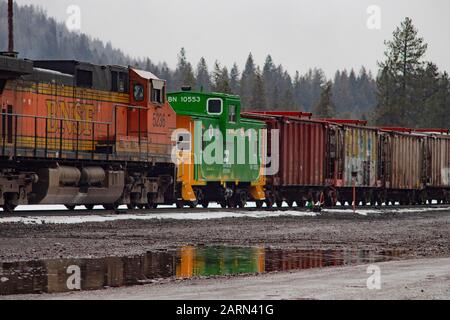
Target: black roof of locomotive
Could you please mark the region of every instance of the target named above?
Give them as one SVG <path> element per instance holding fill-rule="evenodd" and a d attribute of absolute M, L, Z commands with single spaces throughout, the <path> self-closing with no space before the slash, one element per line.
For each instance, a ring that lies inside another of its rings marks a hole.
<path fill-rule="evenodd" d="M 78 83 L 79 71 L 85 71 L 92 72 L 92 89 L 107 91 L 111 90 L 112 78 L 112 72 L 122 72 L 128 77 L 128 67 L 105 65 L 96 65 L 91 63 L 72 60 L 34 60 L 34 67 L 37 68 L 56 71 L 63 74 L 72 75 L 75 79 L 75 83 Z"/>
<path fill-rule="evenodd" d="M 33 65 L 32 61 L 23 59 L 19 59 L 14 57 L 10 57 L 2 54 L 0 54 L 0 78 L 6 79 L 11 78 L 15 78 L 22 75 L 30 74 L 32 73 Z"/>

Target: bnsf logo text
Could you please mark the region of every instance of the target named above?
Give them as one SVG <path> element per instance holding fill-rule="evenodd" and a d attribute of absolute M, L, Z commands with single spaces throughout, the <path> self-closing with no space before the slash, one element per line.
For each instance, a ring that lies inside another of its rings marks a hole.
<path fill-rule="evenodd" d="M 61 119 L 73 120 L 71 121 L 63 121 L 63 132 L 70 134 L 77 134 L 77 121 L 81 121 L 78 124 L 78 135 L 84 135 L 88 136 L 91 135 L 92 129 L 92 125 L 86 122 L 94 121 L 95 107 L 91 105 L 70 102 L 68 103 L 61 101 L 57 102 L 52 100 L 46 100 L 47 112 L 47 116 L 51 118 L 55 118 L 55 120 L 49 120 L 48 125 L 48 133 L 54 133 L 59 132 L 61 124 L 60 118 Z"/>

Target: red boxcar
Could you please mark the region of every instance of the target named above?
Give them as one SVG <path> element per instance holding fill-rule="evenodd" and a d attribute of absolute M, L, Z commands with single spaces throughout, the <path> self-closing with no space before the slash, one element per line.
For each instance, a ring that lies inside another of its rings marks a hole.
<path fill-rule="evenodd" d="M 279 170 L 274 174 L 267 174 L 266 195 L 268 207 L 275 203 L 280 207 L 285 200 L 290 206 L 295 202 L 300 206 L 303 206 L 307 200 L 311 200 L 318 201 L 326 185 L 329 169 L 327 166 L 329 155 L 327 151 L 328 137 L 327 133 L 329 126 L 326 122 L 309 120 L 278 114 L 244 113 L 244 117 L 261 120 L 266 122 L 268 131 L 268 140 L 269 154 L 274 158 L 276 151 L 274 143 L 278 143 L 279 147 Z M 279 137 L 278 140 L 271 130 L 279 130 Z"/>

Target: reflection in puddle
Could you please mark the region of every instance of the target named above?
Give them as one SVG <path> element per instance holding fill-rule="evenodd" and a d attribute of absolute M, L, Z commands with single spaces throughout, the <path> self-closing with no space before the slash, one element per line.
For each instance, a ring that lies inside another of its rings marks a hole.
<path fill-rule="evenodd" d="M 148 283 L 155 279 L 170 278 L 189 278 L 203 276 L 214 276 L 248 274 L 295 270 L 372 263 L 386 261 L 401 257 L 402 251 L 385 251 L 377 253 L 370 251 L 322 250 L 283 250 L 260 247 L 227 247 L 187 246 L 177 250 L 152 251 L 140 256 L 103 258 L 99 259 L 75 259 L 53 260 L 7 263 L 0 263 L 0 295 L 66 292 L 76 290 L 94 290 L 109 287 L 127 286 Z"/>

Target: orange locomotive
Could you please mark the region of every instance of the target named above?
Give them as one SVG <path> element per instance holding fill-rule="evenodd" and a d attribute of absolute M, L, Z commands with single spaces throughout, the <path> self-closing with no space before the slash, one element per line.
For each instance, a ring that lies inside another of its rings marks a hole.
<path fill-rule="evenodd" d="M 154 207 L 160 204 L 173 203 L 175 195 L 173 176 L 175 168 L 171 160 L 172 145 L 171 135 L 176 125 L 176 115 L 165 99 L 166 83 L 149 72 L 118 66 L 102 66 L 74 61 L 31 61 L 16 58 L 14 54 L 0 54 L 0 104 L 1 108 L 0 135 L 0 203 L 6 211 L 12 211 L 19 204 L 63 204 L 72 210 L 77 205 L 84 205 L 89 208 L 99 204 L 111 210 L 124 203 L 131 207 Z"/>

